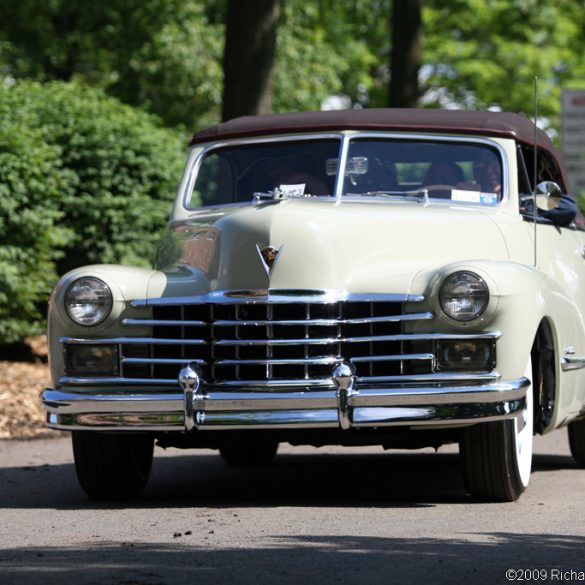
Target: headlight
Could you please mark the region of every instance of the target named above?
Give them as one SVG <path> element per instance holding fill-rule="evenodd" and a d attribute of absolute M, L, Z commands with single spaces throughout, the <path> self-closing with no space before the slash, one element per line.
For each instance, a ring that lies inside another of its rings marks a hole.
<path fill-rule="evenodd" d="M 65 308 L 68 315 L 75 323 L 85 326 L 94 326 L 104 321 L 109 314 L 112 308 L 112 295 L 110 290 L 106 284 L 97 278 L 91 277 L 82 277 L 71 284 L 68 289 L 65 296 Z"/>
<path fill-rule="evenodd" d="M 460 271 L 452 274 L 446 278 L 441 287 L 440 292 L 440 303 L 443 310 L 449 317 L 459 321 L 469 321 L 474 319 L 481 315 L 487 307 L 489 300 L 489 291 L 487 286 L 483 279 L 475 273 L 466 271 Z"/>

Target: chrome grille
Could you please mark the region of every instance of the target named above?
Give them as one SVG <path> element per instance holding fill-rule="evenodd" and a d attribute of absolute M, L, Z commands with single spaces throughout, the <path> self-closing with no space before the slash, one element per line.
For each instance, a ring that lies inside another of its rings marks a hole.
<path fill-rule="evenodd" d="M 148 379 L 176 381 L 181 365 L 193 361 L 200 363 L 206 383 L 226 386 L 270 382 L 329 383 L 332 367 L 342 357 L 355 363 L 357 376 L 363 381 L 433 374 L 433 341 L 429 336 L 411 335 L 404 332 L 404 322 L 433 318 L 430 312 L 404 314 L 404 299 L 389 299 L 383 295 L 336 300 L 321 296 L 313 298 L 303 296 L 301 301 L 292 296 L 238 299 L 233 297 L 229 302 L 197 302 L 192 299 L 159 301 L 150 307 L 151 315 L 149 319 L 128 319 L 124 322 L 130 331 L 133 326 L 149 326 L 152 333 L 149 339 L 126 337 L 120 345 L 122 377 L 126 379 Z"/>

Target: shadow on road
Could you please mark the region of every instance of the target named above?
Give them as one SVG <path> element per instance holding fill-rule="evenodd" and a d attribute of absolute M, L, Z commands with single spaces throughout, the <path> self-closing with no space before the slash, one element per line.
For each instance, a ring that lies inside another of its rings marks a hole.
<path fill-rule="evenodd" d="M 263 584 L 288 583 L 323 584 L 336 583 L 399 584 L 430 583 L 440 585 L 450 583 L 496 584 L 510 582 L 505 571 L 532 568 L 547 571 L 548 578 L 530 582 L 576 581 L 567 577 L 567 571 L 582 571 L 582 552 L 585 546 L 585 537 L 548 534 L 527 534 L 501 532 L 484 534 L 482 541 L 471 541 L 463 534 L 460 539 L 363 537 L 343 535 L 337 536 L 309 536 L 300 534 L 292 536 L 266 535 L 263 547 L 225 547 L 202 542 L 161 544 L 99 542 L 87 547 L 38 547 L 0 551 L 0 564 L 3 584 L 65 583 L 80 585 L 106 584 L 111 585 L 173 585 L 204 583 Z M 554 578 L 564 571 L 565 579 Z"/>
<path fill-rule="evenodd" d="M 187 455 L 156 457 L 150 482 L 140 500 L 118 504 L 89 502 L 79 487 L 73 464 L 25 466 L 0 469 L 0 508 L 77 509 L 105 508 L 244 507 L 311 506 L 364 507 L 422 507 L 442 503 L 470 503 L 461 477 L 459 459 L 456 454 L 433 453 L 327 454 L 304 455 L 279 454 L 271 466 L 255 468 L 227 468 L 216 454 L 194 452 Z M 533 469 L 535 473 L 576 467 L 570 456 L 535 455 Z"/>

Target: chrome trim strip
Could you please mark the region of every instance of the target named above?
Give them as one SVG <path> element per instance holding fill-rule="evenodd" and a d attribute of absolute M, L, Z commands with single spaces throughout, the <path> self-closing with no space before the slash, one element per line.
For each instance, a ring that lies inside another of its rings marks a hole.
<path fill-rule="evenodd" d="M 351 134 L 344 134 L 341 141 L 337 172 L 336 175 L 333 195 L 335 198 L 335 204 L 339 206 L 345 182 L 345 173 L 340 171 L 345 170 L 351 136 Z"/>
<path fill-rule="evenodd" d="M 225 339 L 212 341 L 212 345 L 223 346 L 253 346 L 276 345 L 317 345 L 341 343 L 360 343 L 380 341 L 407 341 L 430 340 L 456 340 L 479 339 L 497 339 L 502 335 L 498 332 L 491 333 L 471 334 L 440 334 L 432 333 L 384 335 L 380 336 L 351 337 L 343 338 L 317 338 L 273 339 L 227 340 Z"/>
<path fill-rule="evenodd" d="M 360 293 L 349 293 L 345 291 L 309 290 L 252 289 L 245 290 L 223 291 L 212 291 L 204 295 L 176 297 L 160 297 L 149 299 L 135 299 L 130 302 L 132 307 L 179 305 L 186 304 L 257 304 L 276 303 L 323 304 L 341 302 L 419 302 L 425 300 L 422 295 L 374 293 L 370 294 Z"/>
<path fill-rule="evenodd" d="M 441 384 L 453 382 L 484 382 L 495 381 L 501 378 L 500 374 L 496 372 L 472 374 L 466 373 L 444 373 L 390 376 L 366 376 L 357 378 L 358 383 L 362 384 L 397 383 L 441 383 Z"/>
<path fill-rule="evenodd" d="M 138 325 L 147 326 L 205 326 L 209 323 L 202 321 L 178 320 L 165 320 L 143 319 L 134 319 L 126 318 L 121 321 L 122 326 L 134 326 Z"/>
<path fill-rule="evenodd" d="M 474 384 L 499 380 L 501 376 L 496 372 L 474 374 L 458 373 L 447 374 L 443 373 L 411 375 L 368 377 L 361 377 L 356 380 L 360 385 L 358 389 L 362 388 L 379 387 L 379 383 L 390 384 L 396 387 L 403 387 L 412 388 L 412 384 L 422 384 L 426 383 L 439 384 L 455 383 L 460 384 Z M 316 387 L 334 387 L 331 378 L 306 379 L 238 380 L 228 380 L 214 383 L 206 388 L 252 388 L 260 392 L 265 391 L 272 392 L 289 388 L 303 387 L 308 389 Z M 95 387 L 101 384 L 118 385 L 127 392 L 127 386 L 148 385 L 177 386 L 176 378 L 168 379 L 135 378 L 113 377 L 78 377 L 64 376 L 59 379 L 60 385 L 91 386 Z M 198 361 L 187 358 L 179 364 Z M 338 363 L 338 358 L 327 363 Z M 235 366 L 242 361 L 233 360 Z M 265 361 L 271 364 L 271 359 Z M 304 363 L 301 358 L 300 364 Z"/>
<path fill-rule="evenodd" d="M 120 412 L 121 407 L 134 413 L 165 412 L 183 411 L 183 394 L 177 391 L 172 393 L 112 394 L 109 389 L 104 393 L 87 394 L 49 389 L 45 389 L 41 396 L 43 405 L 48 412 L 71 413 L 86 413 L 90 412 L 113 413 Z M 178 383 L 175 388 L 178 390 Z"/>
<path fill-rule="evenodd" d="M 267 325 L 301 326 L 305 325 L 312 326 L 331 326 L 351 324 L 387 323 L 420 320 L 426 320 L 431 319 L 435 316 L 429 312 L 424 313 L 412 314 L 405 314 L 396 316 L 378 317 L 370 317 L 350 319 L 318 319 L 296 320 L 275 320 L 271 321 L 265 320 L 249 321 L 227 320 L 219 320 L 210 322 L 214 326 L 269 326 Z"/>
<path fill-rule="evenodd" d="M 349 358 L 349 361 L 353 363 L 368 362 L 398 361 L 428 360 L 434 359 L 434 354 L 430 353 L 424 353 L 420 354 L 410 354 L 388 355 L 381 356 L 375 355 Z"/>
<path fill-rule="evenodd" d="M 523 398 L 530 383 L 525 377 L 518 380 L 496 382 L 473 386 L 435 387 L 422 386 L 418 388 L 379 388 L 368 390 L 360 388 L 358 395 L 354 397 L 353 406 L 360 407 L 415 405 L 431 405 L 455 403 L 468 404 L 476 404 L 498 402 L 502 400 L 504 395 L 506 400 L 515 400 Z"/>
<path fill-rule="evenodd" d="M 265 380 L 234 380 L 214 382 L 212 388 L 247 388 L 262 392 L 272 392 L 276 390 L 287 390 L 301 387 L 309 390 L 316 387 L 333 387 L 332 383 L 329 377 L 318 379 L 287 379 Z M 109 386 L 116 385 L 126 394 L 131 387 L 159 385 L 174 388 L 178 385 L 177 378 L 169 379 L 136 378 L 114 377 L 82 377 L 62 376 L 59 380 L 60 386 L 89 386 L 94 388 L 104 384 Z M 186 364 L 197 361 L 188 358 L 180 364 Z"/>
<path fill-rule="evenodd" d="M 212 387 L 220 389 L 231 388 L 247 388 L 259 392 L 264 392 L 285 391 L 288 389 L 297 389 L 300 387 L 305 388 L 313 394 L 312 388 L 334 387 L 331 379 L 328 377 L 319 379 L 286 379 L 264 380 L 231 380 L 218 382 L 214 382 Z"/>
<path fill-rule="evenodd" d="M 273 411 L 267 410 L 240 412 L 211 412 L 205 411 L 197 414 L 197 427 L 202 430 L 209 429 L 215 430 L 245 428 L 264 429 L 285 428 L 289 429 L 306 428 L 338 428 L 338 411 L 334 408 L 329 409 L 293 410 L 279 410 Z"/>
<path fill-rule="evenodd" d="M 176 378 L 172 379 L 138 378 L 114 377 L 85 377 L 63 376 L 59 379 L 59 385 L 64 386 L 70 385 L 89 386 L 112 385 L 121 386 L 124 392 L 128 392 L 128 386 L 153 385 L 177 387 L 177 382 Z M 194 360 L 187 359 L 181 363 L 186 364 Z"/>
<path fill-rule="evenodd" d="M 305 364 L 314 365 L 326 365 L 335 364 L 340 361 L 338 357 L 334 356 L 329 357 L 313 358 L 302 358 L 280 359 L 276 358 L 264 359 L 217 360 L 213 361 L 215 365 L 294 365 L 298 364 L 301 365 Z"/>
<path fill-rule="evenodd" d="M 126 357 L 122 357 L 122 364 L 129 364 L 133 363 L 140 364 L 170 364 L 185 365 L 189 363 L 195 363 L 199 365 L 205 365 L 206 361 L 201 359 L 189 358 L 183 358 L 179 359 L 171 358 L 146 358 Z"/>
<path fill-rule="evenodd" d="M 75 430 L 110 431 L 128 431 L 167 432 L 171 431 L 180 432 L 185 430 L 183 412 L 157 412 L 135 413 L 126 412 L 122 414 L 114 413 L 75 413 L 67 414 L 48 412 L 46 416 L 46 425 L 51 428 L 70 431 Z"/>
<path fill-rule="evenodd" d="M 205 340 L 193 339 L 172 339 L 164 338 L 142 337 L 127 337 L 105 338 L 83 338 L 61 337 L 60 342 L 64 344 L 141 344 L 146 345 L 150 344 L 169 345 L 209 345 Z"/>

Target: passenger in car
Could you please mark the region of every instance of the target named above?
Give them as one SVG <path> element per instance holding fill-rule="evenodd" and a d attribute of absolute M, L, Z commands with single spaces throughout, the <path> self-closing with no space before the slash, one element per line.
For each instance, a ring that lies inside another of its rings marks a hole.
<path fill-rule="evenodd" d="M 494 193 L 498 195 L 498 200 L 501 199 L 502 189 L 502 174 L 500 162 L 495 154 L 490 151 L 484 150 L 477 159 L 473 162 L 473 171 L 474 177 L 480 188 L 481 192 L 488 193 Z"/>
<path fill-rule="evenodd" d="M 288 186 L 296 185 L 297 186 L 301 185 L 302 195 L 329 195 L 330 191 L 325 182 L 318 177 L 317 174 L 303 169 L 291 169 L 282 175 L 278 187 L 282 189 Z"/>
<path fill-rule="evenodd" d="M 454 186 L 464 181 L 463 171 L 459 165 L 453 162 L 443 161 L 439 161 L 431 164 L 427 171 L 423 181 L 423 186 L 444 185 L 449 185 Z"/>

